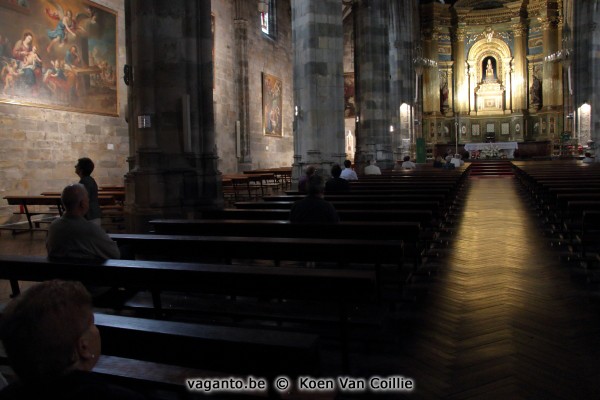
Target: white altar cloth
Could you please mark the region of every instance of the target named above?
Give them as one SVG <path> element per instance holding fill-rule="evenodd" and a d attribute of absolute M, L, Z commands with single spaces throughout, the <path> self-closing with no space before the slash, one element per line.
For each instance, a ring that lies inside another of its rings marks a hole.
<path fill-rule="evenodd" d="M 483 153 L 487 152 L 490 153 L 495 153 L 501 150 L 503 154 L 506 154 L 507 158 L 514 159 L 514 150 L 518 148 L 518 142 L 495 142 L 493 143 L 469 143 L 465 144 L 464 149 L 469 152 L 474 151 L 480 151 Z"/>

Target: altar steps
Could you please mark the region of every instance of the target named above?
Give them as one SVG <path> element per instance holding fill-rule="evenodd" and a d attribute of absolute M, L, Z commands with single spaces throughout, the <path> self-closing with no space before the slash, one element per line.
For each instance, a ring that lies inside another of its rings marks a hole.
<path fill-rule="evenodd" d="M 471 162 L 470 171 L 470 176 L 497 176 L 499 175 L 510 176 L 514 175 L 511 162 L 510 161 L 494 160 L 475 160 Z"/>

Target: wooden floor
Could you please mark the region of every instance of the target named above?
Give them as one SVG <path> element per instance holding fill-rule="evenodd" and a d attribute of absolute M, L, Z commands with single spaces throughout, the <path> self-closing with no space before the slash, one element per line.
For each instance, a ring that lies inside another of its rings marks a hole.
<path fill-rule="evenodd" d="M 450 245 L 438 260 L 439 272 L 429 289 L 426 303 L 417 315 L 418 320 L 403 360 L 403 374 L 414 377 L 418 386 L 416 398 L 468 399 L 473 398 L 498 399 L 600 399 L 600 328 L 597 310 L 591 305 L 586 292 L 572 280 L 566 267 L 560 265 L 558 256 L 551 251 L 528 207 L 520 196 L 513 178 L 493 178 L 471 179 L 462 214 L 450 237 Z"/>
<path fill-rule="evenodd" d="M 427 294 L 397 313 L 381 336 L 381 340 L 353 341 L 351 362 L 353 376 L 396 375 L 413 378 L 417 389 L 407 397 L 422 399 L 595 399 L 600 398 L 600 320 L 597 307 L 591 302 L 583 286 L 571 280 L 568 269 L 560 264 L 557 254 L 553 253 L 545 240 L 534 216 L 518 192 L 518 187 L 513 177 L 470 178 L 461 211 L 447 238 L 450 245 L 438 249 L 439 257 L 428 260 L 428 267 L 436 267 L 436 274 L 414 287 L 425 287 Z M 3 231 L 0 241 L 0 252 L 6 254 L 44 254 L 44 234 L 25 235 L 15 238 Z M 8 299 L 8 285 L 1 281 L 0 297 Z M 330 373 L 337 373 L 336 369 L 326 369 Z"/>

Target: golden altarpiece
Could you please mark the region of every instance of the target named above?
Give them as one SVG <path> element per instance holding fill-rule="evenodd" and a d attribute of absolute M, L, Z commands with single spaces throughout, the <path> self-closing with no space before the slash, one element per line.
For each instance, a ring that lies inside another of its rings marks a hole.
<path fill-rule="evenodd" d="M 516 1 L 458 0 L 452 6 L 435 2 L 421 6 L 422 53 L 426 60 L 434 60 L 422 69 L 423 95 L 423 135 L 430 144 L 497 142 L 550 142 L 557 139 L 563 131 L 570 128 L 564 124 L 563 64 L 551 61 L 552 55 L 560 50 L 563 24 L 561 8 L 562 1 L 552 2 L 535 0 Z"/>

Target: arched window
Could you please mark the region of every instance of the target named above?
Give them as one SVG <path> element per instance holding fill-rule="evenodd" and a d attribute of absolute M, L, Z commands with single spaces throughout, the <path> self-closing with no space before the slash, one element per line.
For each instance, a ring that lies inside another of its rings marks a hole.
<path fill-rule="evenodd" d="M 276 0 L 259 0 L 259 7 L 261 27 L 261 31 L 265 34 L 273 38 L 275 37 L 276 30 L 275 29 L 275 24 L 276 20 L 275 15 L 276 8 L 275 6 Z"/>

